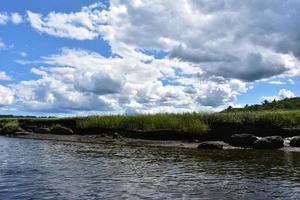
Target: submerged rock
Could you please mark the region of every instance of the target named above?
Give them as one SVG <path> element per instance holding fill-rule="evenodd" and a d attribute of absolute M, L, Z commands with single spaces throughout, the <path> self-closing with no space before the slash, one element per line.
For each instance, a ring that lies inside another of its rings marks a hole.
<path fill-rule="evenodd" d="M 225 145 L 224 142 L 216 141 L 206 141 L 208 142 L 203 142 L 199 144 L 197 148 L 200 149 L 223 149 L 224 145 Z"/>
<path fill-rule="evenodd" d="M 290 141 L 290 146 L 293 147 L 300 147 L 300 136 L 296 136 L 292 137 L 292 139 Z"/>
<path fill-rule="evenodd" d="M 230 137 L 229 144 L 233 146 L 242 147 L 253 147 L 255 141 L 257 141 L 257 137 L 255 137 L 255 136 L 251 134 L 244 133 L 242 134 L 235 134 Z"/>
<path fill-rule="evenodd" d="M 73 130 L 69 128 L 61 126 L 56 126 L 58 127 L 54 127 L 51 129 L 51 133 L 53 134 L 57 134 L 68 135 L 73 134 Z"/>
<path fill-rule="evenodd" d="M 284 141 L 282 137 L 278 136 L 271 136 L 267 137 L 261 138 L 254 142 L 254 148 L 259 149 L 275 149 L 282 148 L 284 145 Z"/>

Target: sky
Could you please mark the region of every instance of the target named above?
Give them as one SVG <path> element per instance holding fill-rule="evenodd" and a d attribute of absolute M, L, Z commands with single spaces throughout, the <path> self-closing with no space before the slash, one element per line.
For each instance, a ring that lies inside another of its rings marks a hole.
<path fill-rule="evenodd" d="M 219 111 L 229 106 L 237 107 L 259 103 L 265 100 L 277 100 L 299 96 L 300 90 L 300 0 L 255 0 L 247 1 L 225 0 L 109 0 L 51 0 L 47 1 L 33 0 L 22 1 L 16 0 L 0 1 L 0 114 L 33 115 L 49 115 L 53 116 L 72 115 L 140 113 L 177 112 L 210 112 Z"/>

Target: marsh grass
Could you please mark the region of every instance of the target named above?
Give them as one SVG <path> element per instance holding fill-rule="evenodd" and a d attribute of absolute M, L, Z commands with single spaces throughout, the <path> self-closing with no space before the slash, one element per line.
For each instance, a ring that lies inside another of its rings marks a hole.
<path fill-rule="evenodd" d="M 16 129 L 25 125 L 34 124 L 38 126 L 51 128 L 61 126 L 71 127 L 67 125 L 69 124 L 74 124 L 71 128 L 80 130 L 87 129 L 105 129 L 131 131 L 143 131 L 147 132 L 158 131 L 164 131 L 164 130 L 177 132 L 197 134 L 204 134 L 215 133 L 220 134 L 233 132 L 237 130 L 252 130 L 256 131 L 262 129 L 265 131 L 270 127 L 277 131 L 278 133 L 285 128 L 300 128 L 300 110 L 279 110 L 275 111 L 254 111 L 232 112 L 210 113 L 194 113 L 172 114 L 167 113 L 155 114 L 123 115 L 99 116 L 96 115 L 83 117 L 55 118 L 45 118 L 41 119 L 37 118 L 9 118 L 0 120 L 0 124 L 3 128 Z"/>
<path fill-rule="evenodd" d="M 201 118 L 199 114 L 192 113 L 188 114 L 173 114 L 137 115 L 128 115 L 106 116 L 90 116 L 76 119 L 76 123 L 77 127 L 82 129 L 89 128 L 99 128 L 112 129 L 135 130 L 150 131 L 167 130 L 171 130 L 184 132 L 197 133 L 203 133 L 209 130 L 207 126 Z"/>
<path fill-rule="evenodd" d="M 20 127 L 18 120 L 3 120 L 5 121 L 1 121 L 1 123 L 0 123 L 2 127 L 2 129 L 6 132 L 13 132 L 17 131 Z"/>
<path fill-rule="evenodd" d="M 11 120 L 13 121 L 8 121 L 5 123 L 3 125 L 4 128 L 8 128 L 15 129 L 19 128 L 19 124 L 17 120 Z"/>
<path fill-rule="evenodd" d="M 211 124 L 217 123 L 232 124 L 242 125 L 245 124 L 254 124 L 252 125 L 259 124 L 271 124 L 278 127 L 290 127 L 299 126 L 300 124 L 300 110 L 286 111 L 282 111 L 278 110 L 280 111 L 260 111 L 250 112 L 252 111 L 240 112 L 218 113 L 203 115 L 203 119 L 206 123 Z"/>
<path fill-rule="evenodd" d="M 269 126 L 281 128 L 297 127 L 300 126 L 300 110 L 294 110 L 292 111 L 280 111 L 240 112 L 218 113 L 196 113 L 174 114 L 165 114 L 143 115 L 128 115 L 106 116 L 87 116 L 89 117 L 76 118 L 76 123 L 77 127 L 82 129 L 89 128 L 98 128 L 115 129 L 134 130 L 153 131 L 160 130 L 172 130 L 181 132 L 198 133 L 203 134 L 208 133 L 211 128 L 216 125 L 223 126 L 221 125 L 237 126 L 241 127 L 246 126 L 258 127 L 259 126 Z"/>

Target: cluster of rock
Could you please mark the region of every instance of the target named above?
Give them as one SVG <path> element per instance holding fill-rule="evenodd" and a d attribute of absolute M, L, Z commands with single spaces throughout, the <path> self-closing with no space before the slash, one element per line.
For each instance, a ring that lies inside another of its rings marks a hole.
<path fill-rule="evenodd" d="M 18 127 L 17 128 L 11 127 L 0 127 L 0 134 L 2 134 L 10 136 L 21 135 L 25 135 L 31 133 L 48 134 L 52 134 L 69 135 L 74 134 L 73 130 L 69 128 L 62 126 L 48 127 L 44 127 L 33 126 L 29 127 L 22 127 L 24 128 Z"/>
<path fill-rule="evenodd" d="M 271 136 L 259 138 L 251 134 L 234 134 L 236 135 L 232 135 L 229 141 L 228 141 L 230 145 L 240 147 L 252 148 L 259 149 L 275 149 L 282 148 L 284 145 L 284 140 L 282 137 L 278 136 Z"/>
<path fill-rule="evenodd" d="M 300 136 L 297 136 L 293 137 L 290 141 L 290 146 L 295 147 L 300 147 Z"/>
<path fill-rule="evenodd" d="M 209 141 L 200 143 L 198 147 L 200 149 L 223 149 L 227 147 L 240 147 L 244 148 L 263 149 L 278 149 L 284 147 L 284 139 L 280 136 L 279 136 L 257 137 L 251 134 L 247 134 L 246 133 L 242 134 L 235 134 L 230 137 L 226 143 L 222 141 Z M 290 146 L 293 147 L 300 147 L 300 136 L 296 136 L 290 139 Z"/>
<path fill-rule="evenodd" d="M 31 131 L 35 133 L 48 134 L 55 134 L 66 135 L 70 135 L 74 133 L 72 129 L 62 126 L 56 126 L 52 127 L 33 127 L 32 126 Z"/>
<path fill-rule="evenodd" d="M 14 127 L 4 126 L 0 125 L 0 134 L 7 135 L 20 135 L 25 133 L 26 131 L 23 129 L 19 127 Z"/>

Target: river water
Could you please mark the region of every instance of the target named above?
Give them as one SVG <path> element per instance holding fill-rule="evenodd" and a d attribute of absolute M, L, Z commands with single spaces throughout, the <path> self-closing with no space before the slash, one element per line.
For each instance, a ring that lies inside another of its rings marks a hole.
<path fill-rule="evenodd" d="M 240 150 L 228 150 L 224 151 L 214 150 L 197 150 L 174 148 L 126 146 L 116 145 L 102 145 L 35 140 L 0 137 L 0 199 L 91 199 L 300 199 L 300 152 L 287 152 L 274 150 L 270 151 Z"/>

